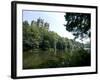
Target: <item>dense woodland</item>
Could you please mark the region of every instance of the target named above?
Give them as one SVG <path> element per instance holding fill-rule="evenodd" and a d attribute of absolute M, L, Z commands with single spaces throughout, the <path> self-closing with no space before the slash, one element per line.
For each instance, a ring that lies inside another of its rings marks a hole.
<path fill-rule="evenodd" d="M 65 67 L 82 66 L 90 66 L 90 51 L 85 50 L 84 47 L 90 48 L 90 43 L 88 44 L 78 43 L 80 42 L 75 41 L 75 39 L 71 40 L 73 39 L 68 39 L 66 36 L 66 38 L 59 36 L 56 32 L 52 31 L 49 30 L 50 24 L 46 22 L 43 21 L 43 19 L 39 18 L 38 17 L 37 21 L 32 20 L 30 25 L 28 22 L 29 21 L 23 21 L 23 69 L 27 69 L 42 68 L 48 68 L 61 67 Z"/>
<path fill-rule="evenodd" d="M 41 19 L 39 19 L 40 21 L 40 23 L 36 23 L 35 25 L 34 21 L 33 21 L 30 26 L 29 23 L 26 21 L 23 22 L 23 48 L 24 50 L 33 49 L 41 49 L 43 50 L 52 49 L 56 50 L 54 49 L 63 50 L 67 50 L 67 49 L 71 50 L 77 48 L 83 48 L 84 44 L 77 42 L 71 39 L 66 38 L 59 36 L 56 32 L 50 31 L 49 30 L 49 26 L 44 26 L 46 25 L 41 24 Z"/>

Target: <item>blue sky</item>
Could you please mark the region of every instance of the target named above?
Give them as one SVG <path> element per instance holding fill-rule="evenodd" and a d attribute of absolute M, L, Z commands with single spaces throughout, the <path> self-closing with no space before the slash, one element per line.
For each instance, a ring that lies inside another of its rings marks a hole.
<path fill-rule="evenodd" d="M 29 23 L 30 24 L 32 20 L 36 20 L 35 21 L 40 17 L 42 19 L 44 19 L 44 22 L 48 22 L 50 25 L 49 30 L 52 31 L 56 32 L 57 33 L 61 36 L 64 37 L 68 37 L 69 39 L 73 39 L 74 38 L 72 34 L 67 31 L 66 30 L 64 24 L 66 24 L 65 18 L 64 17 L 65 13 L 55 12 L 51 12 L 37 11 L 23 11 L 23 21 L 27 20 Z"/>

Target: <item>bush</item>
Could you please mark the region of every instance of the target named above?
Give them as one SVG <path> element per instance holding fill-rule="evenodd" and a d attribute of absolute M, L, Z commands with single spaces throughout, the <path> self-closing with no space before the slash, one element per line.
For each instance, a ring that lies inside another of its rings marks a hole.
<path fill-rule="evenodd" d="M 70 62 L 70 66 L 90 66 L 91 64 L 89 63 L 91 63 L 90 59 L 91 61 L 90 54 L 91 53 L 89 53 L 83 49 L 79 49 L 79 50 L 74 51 L 71 58 Z"/>

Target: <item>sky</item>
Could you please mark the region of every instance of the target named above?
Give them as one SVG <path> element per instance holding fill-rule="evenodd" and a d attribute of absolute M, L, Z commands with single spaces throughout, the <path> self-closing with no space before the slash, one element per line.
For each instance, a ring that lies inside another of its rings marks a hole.
<path fill-rule="evenodd" d="M 74 36 L 72 35 L 73 34 L 67 31 L 65 26 L 63 25 L 67 23 L 68 22 L 66 22 L 64 17 L 65 13 L 59 12 L 53 12 L 39 11 L 34 11 L 24 10 L 23 13 L 23 21 L 27 20 L 29 23 L 30 25 L 32 20 L 38 21 L 36 20 L 39 18 L 40 18 L 44 20 L 44 22 L 45 22 L 49 23 L 50 27 L 49 25 L 49 30 L 52 31 L 56 32 L 56 33 L 62 37 L 66 37 L 70 39 L 74 39 Z M 84 40 L 84 42 L 87 42 L 89 40 Z M 78 40 L 76 40 L 80 42 L 82 41 Z"/>

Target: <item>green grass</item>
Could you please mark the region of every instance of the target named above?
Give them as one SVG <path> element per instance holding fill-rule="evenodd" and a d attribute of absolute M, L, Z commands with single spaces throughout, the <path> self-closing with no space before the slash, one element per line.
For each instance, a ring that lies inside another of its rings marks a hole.
<path fill-rule="evenodd" d="M 67 52 L 61 51 L 57 51 L 57 53 L 55 56 L 54 51 L 50 51 L 50 50 L 45 51 L 37 49 L 35 50 L 31 50 L 23 52 L 23 69 L 32 69 L 45 68 L 49 68 L 64 67 L 72 67 L 76 66 L 74 67 L 81 66 L 90 66 L 90 54 L 83 50 L 75 50 L 72 54 Z"/>

